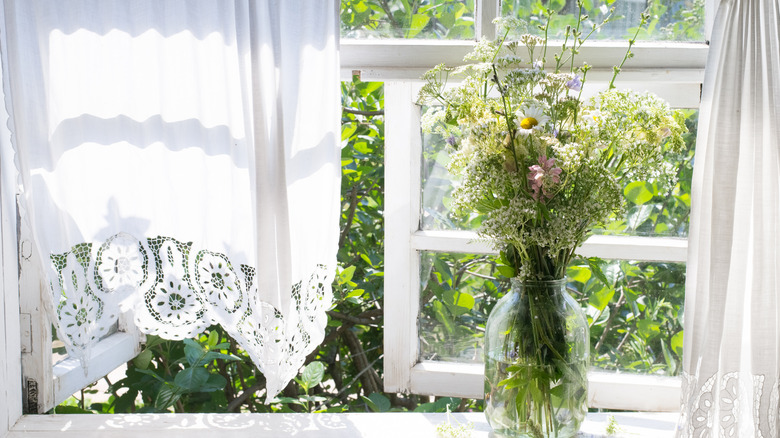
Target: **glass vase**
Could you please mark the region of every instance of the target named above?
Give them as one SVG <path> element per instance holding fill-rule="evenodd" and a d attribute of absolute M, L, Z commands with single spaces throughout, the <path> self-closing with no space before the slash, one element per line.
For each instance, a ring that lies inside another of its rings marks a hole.
<path fill-rule="evenodd" d="M 485 414 L 496 435 L 501 437 L 562 438 L 575 436 L 587 412 L 587 376 L 589 353 L 589 327 L 582 309 L 566 290 L 566 280 L 523 282 L 513 278 L 511 290 L 496 304 L 487 321 L 485 336 Z"/>

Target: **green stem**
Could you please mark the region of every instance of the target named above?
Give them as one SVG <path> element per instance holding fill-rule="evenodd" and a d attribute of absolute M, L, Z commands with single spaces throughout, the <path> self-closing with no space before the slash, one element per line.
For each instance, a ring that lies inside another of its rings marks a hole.
<path fill-rule="evenodd" d="M 613 67 L 613 76 L 608 87 L 610 90 L 615 88 L 614 83 L 623 66 L 627 59 L 631 57 L 631 49 L 634 44 L 639 33 L 642 28 L 647 22 L 649 17 L 647 13 L 642 13 L 641 20 L 639 26 L 638 26 L 633 38 L 629 39 L 629 45 L 625 54 L 619 66 Z"/>

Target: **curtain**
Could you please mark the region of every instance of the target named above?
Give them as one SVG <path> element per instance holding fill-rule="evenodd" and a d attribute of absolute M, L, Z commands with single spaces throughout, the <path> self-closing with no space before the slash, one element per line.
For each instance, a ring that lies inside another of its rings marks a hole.
<path fill-rule="evenodd" d="M 6 32 L 4 78 L 15 156 L 21 180 L 20 209 L 43 259 L 50 311 L 70 356 L 81 359 L 87 367 L 90 349 L 113 329 L 119 316 L 129 312 L 140 331 L 173 340 L 194 337 L 212 324 L 220 324 L 245 350 L 265 376 L 268 398 L 276 394 L 296 375 L 307 354 L 323 340 L 338 241 L 340 177 L 340 107 L 338 53 L 338 6 L 334 0 L 266 1 L 240 0 L 4 0 Z"/>
<path fill-rule="evenodd" d="M 722 0 L 717 10 L 702 96 L 692 192 L 692 209 L 685 311 L 683 406 L 678 437 L 778 437 L 778 412 L 780 365 L 780 151 L 780 3 L 776 0 Z"/>

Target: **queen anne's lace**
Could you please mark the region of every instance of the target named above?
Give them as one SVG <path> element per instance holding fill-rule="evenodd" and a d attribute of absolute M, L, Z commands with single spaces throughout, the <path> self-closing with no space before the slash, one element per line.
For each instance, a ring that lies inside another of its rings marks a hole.
<path fill-rule="evenodd" d="M 684 438 L 725 437 L 739 437 L 748 436 L 758 438 L 778 438 L 778 407 L 780 403 L 780 380 L 776 375 L 769 379 L 764 375 L 753 375 L 737 372 L 715 374 L 702 381 L 687 373 L 683 373 L 682 415 L 677 435 Z M 763 397 L 769 393 L 768 400 Z"/>
<path fill-rule="evenodd" d="M 318 265 L 308 279 L 294 283 L 290 308 L 284 313 L 258 298 L 254 267 L 243 265 L 237 266 L 224 254 L 198 248 L 170 237 L 157 237 L 140 240 L 121 232 L 101 244 L 78 244 L 65 253 L 50 255 L 59 285 L 52 284 L 58 314 L 60 335 L 69 347 L 69 354 L 84 361 L 90 348 L 109 332 L 109 328 L 116 322 L 120 310 L 133 310 L 136 326 L 144 333 L 157 335 L 169 339 L 181 339 L 197 335 L 210 325 L 219 323 L 237 341 L 266 375 L 268 397 L 274 396 L 295 376 L 311 349 L 322 340 L 327 319 L 325 312 L 331 303 L 330 277 L 326 266 Z"/>

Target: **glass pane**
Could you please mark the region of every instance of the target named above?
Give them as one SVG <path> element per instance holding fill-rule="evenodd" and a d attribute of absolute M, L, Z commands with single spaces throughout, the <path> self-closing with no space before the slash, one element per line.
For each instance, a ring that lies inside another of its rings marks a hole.
<path fill-rule="evenodd" d="M 583 307 L 588 317 L 591 333 L 591 365 L 598 368 L 652 374 L 675 375 L 679 373 L 682 354 L 682 313 L 684 301 L 685 264 L 676 263 L 623 261 L 613 260 L 605 261 L 601 267 L 610 285 L 606 285 L 592 274 L 585 260 L 574 260 L 568 271 L 570 293 Z M 487 317 L 495 304 L 508 288 L 508 280 L 500 275 L 495 256 L 448 253 L 421 252 L 421 313 L 419 318 L 420 360 L 478 363 L 482 361 L 482 340 Z"/>
<path fill-rule="evenodd" d="M 446 140 L 439 135 L 423 133 L 423 142 L 422 189 L 422 200 L 421 225 L 423 230 L 443 230 L 460 229 L 464 230 L 477 229 L 481 223 L 483 217 L 474 212 L 469 213 L 452 210 L 452 197 L 453 183 L 457 184 L 458 180 L 456 176 L 451 175 L 447 169 L 450 158 Z"/>
<path fill-rule="evenodd" d="M 608 15 L 610 8 L 614 7 L 613 18 L 590 37 L 594 39 L 624 40 L 635 37 L 639 40 L 704 41 L 704 0 L 582 0 L 582 13 L 589 17 L 581 26 L 584 35 L 588 34 L 595 24 L 601 24 Z M 548 36 L 553 39 L 563 37 L 566 26 L 576 26 L 577 22 L 576 18 L 580 10 L 575 0 L 503 0 L 502 5 L 502 16 L 512 16 L 522 19 L 528 24 L 528 33 L 543 34 L 537 27 L 547 21 L 543 11 L 548 8 L 556 11 L 551 20 Z M 640 14 L 645 10 L 651 15 L 648 24 L 637 34 L 637 27 L 640 22 Z"/>
<path fill-rule="evenodd" d="M 474 0 L 341 0 L 341 37 L 362 39 L 377 38 L 459 39 L 474 39 Z"/>
<path fill-rule="evenodd" d="M 686 148 L 680 154 L 668 154 L 668 162 L 677 169 L 677 182 L 671 189 L 655 182 L 629 182 L 624 186 L 625 214 L 621 218 L 615 217 L 606 227 L 594 229 L 595 234 L 652 236 L 665 237 L 686 237 L 688 233 L 690 206 L 690 193 L 698 115 L 698 110 L 684 110 L 688 132 L 685 136 Z M 447 170 L 449 159 L 446 139 L 434 134 L 423 134 L 422 199 L 422 214 L 421 225 L 423 230 L 477 230 L 483 218 L 474 212 L 460 212 L 451 210 L 451 192 L 457 181 Z"/>

